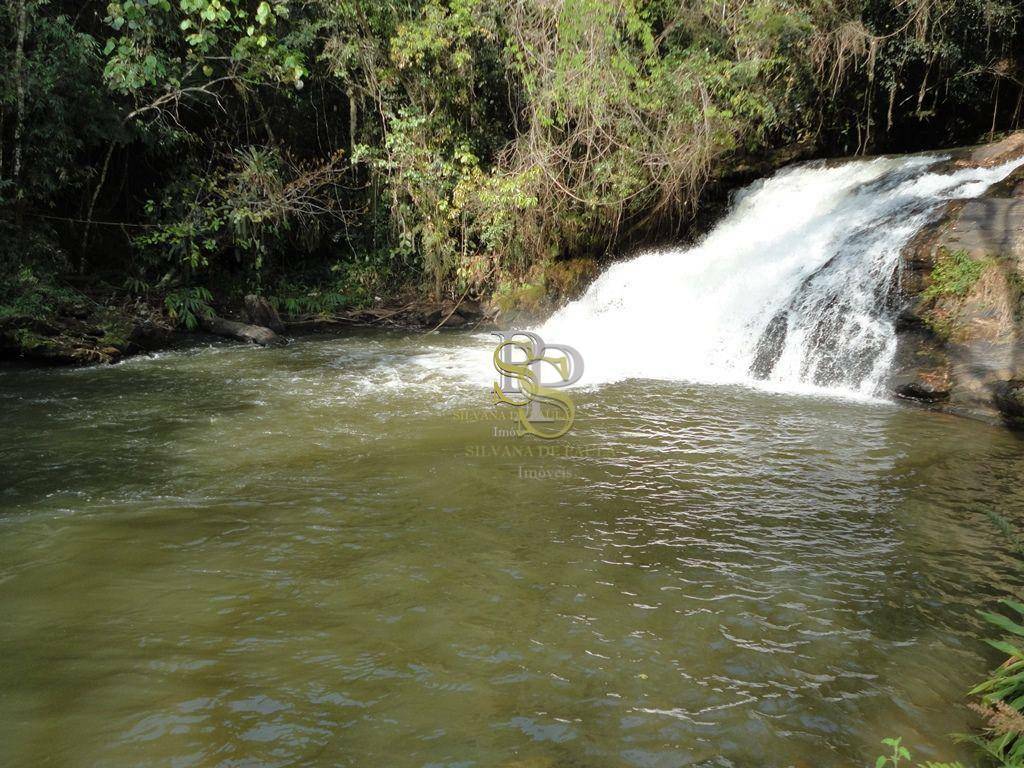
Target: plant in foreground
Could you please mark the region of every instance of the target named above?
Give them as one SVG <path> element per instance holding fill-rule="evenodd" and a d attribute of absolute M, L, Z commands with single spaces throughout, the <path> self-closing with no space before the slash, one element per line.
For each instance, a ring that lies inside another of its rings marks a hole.
<path fill-rule="evenodd" d="M 1024 649 L 1020 648 L 1021 641 L 1016 639 L 1024 637 L 1024 603 L 1008 598 L 999 601 L 1014 613 L 1014 618 L 995 612 L 980 612 L 985 621 L 1008 635 L 1011 639 L 985 639 L 988 644 L 1008 657 L 990 676 L 971 690 L 970 694 L 980 699 L 967 705 L 984 718 L 985 726 L 981 734 L 959 735 L 956 740 L 975 744 L 991 762 L 1001 768 L 1024 768 L 1024 713 L 1020 712 L 1024 704 Z M 1019 555 L 1024 556 L 1024 546 L 1014 526 L 1005 517 L 994 511 L 986 511 L 987 515 L 1002 535 L 1005 542 Z M 892 754 L 879 756 L 875 763 L 876 768 L 898 767 L 902 761 L 909 761 L 912 757 L 899 738 L 883 739 L 883 744 L 892 748 Z M 923 763 L 924 768 L 956 768 L 959 764 Z"/>
<path fill-rule="evenodd" d="M 912 756 L 908 749 L 901 744 L 901 737 L 883 739 L 881 743 L 891 749 L 891 753 L 880 755 L 875 762 L 875 768 L 897 768 L 904 763 L 910 763 Z M 936 763 L 931 761 L 917 764 L 918 768 L 964 768 L 960 763 Z"/>

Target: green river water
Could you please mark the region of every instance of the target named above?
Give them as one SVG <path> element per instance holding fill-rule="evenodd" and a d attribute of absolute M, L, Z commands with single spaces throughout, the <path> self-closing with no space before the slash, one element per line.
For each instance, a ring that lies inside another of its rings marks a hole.
<path fill-rule="evenodd" d="M 1010 554 L 984 512 L 1024 518 L 1024 442 L 1002 429 L 888 404 L 653 381 L 629 381 L 579 391 L 577 427 L 555 443 L 496 436 L 487 382 L 460 369 L 488 363 L 488 343 L 475 336 L 363 333 L 303 339 L 279 350 L 206 345 L 96 369 L 0 370 L 0 616 L 0 766 L 291 766 L 565 768 L 712 766 L 862 766 L 872 764 L 884 736 L 901 735 L 918 758 L 971 760 L 947 735 L 973 727 L 964 693 L 1001 659 L 978 639 L 986 633 L 976 612 L 1021 583 Z"/>

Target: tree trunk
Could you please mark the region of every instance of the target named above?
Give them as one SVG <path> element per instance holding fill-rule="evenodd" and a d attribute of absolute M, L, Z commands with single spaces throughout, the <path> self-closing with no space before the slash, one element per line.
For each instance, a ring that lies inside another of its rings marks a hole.
<path fill-rule="evenodd" d="M 26 0 L 18 0 L 18 12 L 16 45 L 14 65 L 14 76 L 16 91 L 16 113 L 13 140 L 13 152 L 12 177 L 14 182 L 16 199 L 15 212 L 16 225 L 21 228 L 24 210 L 24 191 L 21 186 L 22 176 L 22 164 L 25 99 L 24 47 L 27 23 Z"/>
<path fill-rule="evenodd" d="M 268 328 L 224 319 L 214 315 L 210 315 L 201 319 L 201 328 L 213 334 L 265 346 L 283 343 L 283 339 Z"/>
<path fill-rule="evenodd" d="M 350 89 L 347 94 L 349 103 L 349 129 L 350 151 L 350 156 L 353 154 L 356 143 L 356 135 L 358 115 L 358 108 L 354 89 Z"/>
<path fill-rule="evenodd" d="M 115 146 L 115 142 L 111 140 L 103 162 L 101 172 L 89 204 L 81 245 L 82 264 L 84 265 L 84 260 L 85 252 L 87 248 L 94 210 L 103 185 L 107 176 L 109 165 Z"/>

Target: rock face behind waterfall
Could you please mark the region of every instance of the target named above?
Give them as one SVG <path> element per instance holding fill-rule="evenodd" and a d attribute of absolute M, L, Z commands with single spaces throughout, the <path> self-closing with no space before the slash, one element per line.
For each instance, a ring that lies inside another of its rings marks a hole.
<path fill-rule="evenodd" d="M 586 356 L 589 382 L 642 378 L 762 387 L 781 392 L 863 398 L 898 393 L 974 415 L 995 418 L 995 399 L 1013 405 L 1018 375 L 1011 365 L 994 371 L 983 407 L 977 394 L 969 394 L 957 363 L 970 356 L 954 354 L 952 344 L 962 341 L 992 369 L 991 350 L 976 345 L 975 319 L 988 331 L 983 340 L 1003 339 L 1015 325 L 1014 281 L 1008 271 L 1002 299 L 976 308 L 975 292 L 987 298 L 1000 272 L 988 263 L 1006 266 L 1017 241 L 1005 231 L 1015 210 L 1007 178 L 1024 166 L 1024 136 L 980 149 L 802 163 L 785 168 L 738 191 L 727 215 L 695 244 L 644 252 L 610 266 L 578 299 L 561 308 L 538 330 L 542 337 L 573 345 Z M 948 235 L 955 216 L 959 241 Z M 968 221 L 979 233 L 966 233 Z"/>
<path fill-rule="evenodd" d="M 940 215 L 914 237 L 902 252 L 899 281 L 903 305 L 897 321 L 898 347 L 892 370 L 892 386 L 897 396 L 926 403 L 940 410 L 1024 429 L 1024 165 L 978 198 L 946 202 Z M 954 155 L 953 165 L 996 165 L 1024 155 L 1024 133 L 1017 133 L 1002 141 Z"/>

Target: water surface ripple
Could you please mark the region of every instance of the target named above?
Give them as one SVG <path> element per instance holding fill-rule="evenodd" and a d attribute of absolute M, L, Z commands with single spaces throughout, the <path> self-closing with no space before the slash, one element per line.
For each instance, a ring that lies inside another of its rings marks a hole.
<path fill-rule="evenodd" d="M 453 362 L 487 350 L 472 337 L 356 334 L 303 340 L 274 351 L 215 344 L 105 368 L 0 371 L 3 482 L 0 496 L 0 764 L 7 766 L 490 766 L 509 768 L 868 765 L 885 735 L 901 734 L 921 759 L 970 758 L 945 735 L 972 727 L 963 694 L 999 658 L 980 644 L 977 610 L 1021 583 L 986 511 L 1024 519 L 1024 443 L 1001 429 L 886 404 L 776 395 L 741 388 L 630 380 L 580 392 L 578 425 L 552 456 L 515 455 L 540 443 L 493 436 L 487 389 Z"/>

